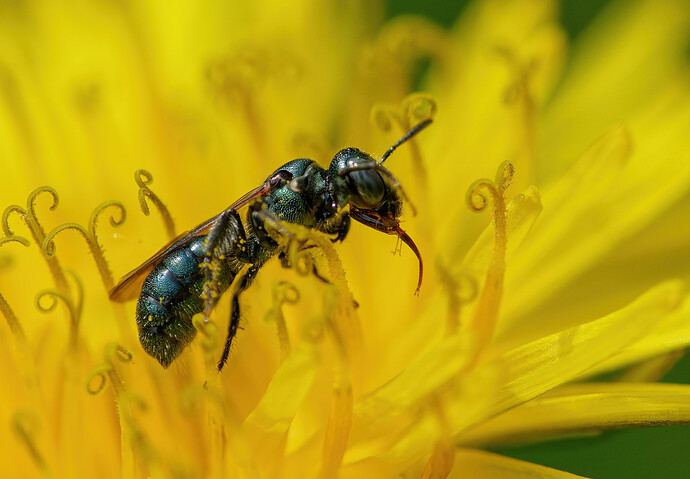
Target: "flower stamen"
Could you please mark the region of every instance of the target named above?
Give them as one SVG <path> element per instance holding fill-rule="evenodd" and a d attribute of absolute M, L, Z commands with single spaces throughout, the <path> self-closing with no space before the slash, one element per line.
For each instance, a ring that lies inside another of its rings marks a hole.
<path fill-rule="evenodd" d="M 502 297 L 505 268 L 505 260 L 507 239 L 506 234 L 506 204 L 504 194 L 511 182 L 514 174 L 514 166 L 509 162 L 504 162 L 499 167 L 494 181 L 483 179 L 478 180 L 469 188 L 467 196 L 467 202 L 470 209 L 476 212 L 481 212 L 487 207 L 490 199 L 492 200 L 493 208 L 494 238 L 492 255 L 471 326 L 477 335 L 477 345 L 475 356 L 475 361 L 492 338 Z"/>
<path fill-rule="evenodd" d="M 57 306 L 58 300 L 62 301 L 67 309 L 70 327 L 69 343 L 71 352 L 76 349 L 78 341 L 78 331 L 81 315 L 83 303 L 83 287 L 80 281 L 74 272 L 69 271 L 73 278 L 78 289 L 77 302 L 75 303 L 72 298 L 55 289 L 48 289 L 40 291 L 36 296 L 35 300 L 35 304 L 38 310 L 44 313 L 52 312 Z M 52 301 L 46 305 L 43 301 L 44 298 L 48 298 Z"/>
<path fill-rule="evenodd" d="M 323 463 L 320 477 L 324 479 L 335 477 L 342 463 L 352 424 L 353 402 L 353 396 L 352 387 L 348 380 L 343 377 L 336 377 L 333 388 L 331 410 L 326 428 L 323 451 Z"/>
<path fill-rule="evenodd" d="M 441 63 L 448 46 L 447 35 L 444 29 L 430 21 L 411 16 L 402 16 L 388 22 L 376 39 L 363 54 L 358 68 L 368 81 L 375 84 L 370 88 L 380 88 L 382 78 L 386 79 L 386 93 L 390 96 L 390 88 L 394 91 L 393 95 L 399 95 L 412 89 L 411 73 L 418 67 L 419 61 L 431 57 Z"/>
<path fill-rule="evenodd" d="M 10 228 L 8 220 L 11 214 L 15 213 L 22 219 L 29 230 L 36 244 L 41 248 L 44 242 L 46 236 L 43 228 L 39 222 L 36 215 L 36 198 L 43 193 L 49 193 L 52 198 L 52 203 L 48 210 L 53 211 L 57 208 L 59 201 L 59 196 L 54 188 L 47 186 L 43 186 L 35 189 L 29 194 L 27 201 L 27 207 L 23 208 L 18 205 L 10 205 L 4 210 L 1 223 L 3 232 L 5 236 L 0 244 L 9 241 L 16 241 L 28 246 L 29 242 L 23 237 L 15 235 Z M 57 259 L 51 256 L 47 257 L 43 254 L 54 282 L 59 291 L 66 295 L 70 293 L 67 281 Z M 47 248 L 52 251 L 54 245 L 50 241 Z"/>
<path fill-rule="evenodd" d="M 54 477 L 50 471 L 43 455 L 39 449 L 35 438 L 38 427 L 38 420 L 34 415 L 27 411 L 18 411 L 13 415 L 12 422 L 12 428 L 19 439 L 25 446 L 32 460 L 41 473 L 43 477 L 47 478 Z"/>
<path fill-rule="evenodd" d="M 390 131 L 394 123 L 402 133 L 409 131 L 411 127 L 425 120 L 434 118 L 437 111 L 436 101 L 430 95 L 423 93 L 412 93 L 403 99 L 398 106 L 387 104 L 377 104 L 372 108 L 370 116 L 373 123 L 385 132 Z M 425 197 L 428 191 L 427 180 L 428 176 L 421 153 L 415 139 L 410 139 L 407 143 L 413 163 L 414 173 L 418 183 L 419 189 L 423 192 Z"/>
<path fill-rule="evenodd" d="M 247 126 L 253 146 L 260 158 L 270 156 L 266 149 L 270 142 L 266 141 L 265 122 L 262 117 L 261 110 L 257 104 L 257 91 L 263 87 L 267 80 L 274 80 L 280 82 L 290 81 L 299 76 L 300 67 L 296 58 L 288 52 L 284 51 L 277 52 L 273 50 L 250 45 L 243 45 L 243 47 L 232 53 L 210 63 L 206 69 L 206 77 L 214 94 L 233 112 L 239 111 L 242 116 L 242 123 Z"/>
<path fill-rule="evenodd" d="M 349 291 L 342 264 L 330 240 L 326 236 L 311 229 L 302 226 L 281 221 L 277 221 L 267 225 L 270 227 L 269 234 L 275 230 L 274 239 L 288 248 L 288 256 L 292 262 L 308 261 L 309 267 L 303 269 L 302 274 L 310 274 L 314 272 L 312 246 L 307 244 L 310 240 L 324 254 L 330 274 L 330 287 L 327 291 L 325 322 L 335 332 L 334 337 L 337 343 L 341 346 L 344 357 L 354 357 L 361 358 L 360 354 L 352 354 L 354 349 L 360 349 L 362 335 L 360 326 L 354 310 L 354 302 Z M 338 310 L 337 317 L 340 320 L 333 322 L 331 311 Z"/>
<path fill-rule="evenodd" d="M 202 315 L 192 317 L 192 321 L 195 327 L 202 335 L 200 342 L 200 344 L 205 354 L 205 363 L 209 364 L 211 369 L 215 369 L 215 364 L 213 354 L 219 343 L 219 338 L 217 325 L 212 321 L 205 321 Z"/>
<path fill-rule="evenodd" d="M 153 473 L 157 454 L 136 423 L 134 416 L 134 408 L 144 411 L 148 410 L 148 405 L 142 396 L 131 391 L 124 391 L 124 383 L 121 383 L 122 391 L 116 395 L 120 419 L 121 433 L 122 469 L 124 477 L 145 477 L 159 475 Z M 129 471 L 135 475 L 129 476 Z M 120 381 L 120 377 L 115 373 Z"/>
<path fill-rule="evenodd" d="M 0 246 L 1 246 L 6 243 L 12 242 L 16 242 L 21 244 L 24 246 L 29 247 L 31 242 L 27 239 L 23 237 L 15 235 L 10 236 L 12 237 L 3 236 L 5 237 L 0 238 Z"/>
<path fill-rule="evenodd" d="M 318 164 L 328 164 L 330 161 L 333 148 L 329 143 L 326 138 L 305 132 L 300 131 L 294 134 L 291 141 L 291 148 L 294 153 L 300 157 L 304 156 L 305 157 L 314 159 Z"/>
<path fill-rule="evenodd" d="M 146 216 L 150 216 L 150 211 L 146 199 L 148 197 L 156 207 L 162 217 L 167 236 L 172 239 L 176 236 L 174 222 L 167 207 L 154 192 L 150 189 L 149 185 L 153 182 L 153 177 L 151 173 L 143 169 L 137 169 L 134 175 L 135 181 L 139 187 L 138 194 L 138 198 L 141 211 Z"/>
<path fill-rule="evenodd" d="M 0 294 L 0 312 L 4 316 L 15 342 L 15 349 L 19 358 L 18 365 L 28 391 L 34 404 L 38 404 L 39 396 L 38 383 L 39 385 L 38 374 L 34 362 L 26 335 L 22 326 L 13 310 L 2 294 Z"/>
<path fill-rule="evenodd" d="M 440 433 L 440 437 L 435 444 L 430 457 L 422 474 L 420 479 L 446 479 L 450 473 L 453 467 L 455 453 L 455 449 L 451 437 L 451 428 L 444 408 L 442 396 L 440 392 L 436 392 L 430 396 L 429 404 L 432 413 L 435 417 L 439 425 Z"/>
<path fill-rule="evenodd" d="M 113 388 L 120 426 L 122 477 L 141 477 L 154 456 L 152 448 L 144 438 L 134 419 L 134 405 L 145 411 L 147 406 L 143 398 L 137 394 L 126 390 L 125 383 L 116 366 L 117 363 L 127 364 L 131 362 L 133 355 L 128 349 L 116 342 L 112 342 L 104 347 L 104 363 L 93 369 L 86 378 L 86 388 L 88 393 L 94 395 L 101 393 L 109 381 Z"/>
<path fill-rule="evenodd" d="M 283 303 L 293 304 L 299 301 L 300 297 L 299 291 L 293 284 L 283 280 L 274 283 L 272 290 L 273 301 L 273 305 L 269 311 L 265 315 L 265 321 L 275 321 L 276 324 L 280 350 L 280 360 L 282 364 L 291 352 L 291 348 L 289 336 L 282 308 Z"/>
<path fill-rule="evenodd" d="M 55 250 L 53 246 L 53 241 L 56 235 L 63 231 L 70 229 L 78 231 L 85 240 L 94 259 L 106 291 L 110 291 L 114 285 L 112 274 L 109 269 L 108 264 L 104 256 L 102 247 L 98 241 L 96 230 L 96 225 L 100 215 L 105 209 L 112 207 L 116 208 L 120 214 L 119 219 L 112 215 L 110 217 L 110 223 L 112 227 L 117 227 L 123 224 L 126 218 L 126 210 L 123 204 L 119 201 L 111 200 L 103 203 L 96 207 L 92 213 L 88 225 L 88 230 L 78 223 L 66 223 L 56 227 L 46 235 L 42 243 L 42 247 L 43 253 L 46 258 L 53 258 L 55 255 Z"/>
<path fill-rule="evenodd" d="M 531 178 L 534 165 L 534 157 L 536 145 L 536 136 L 535 117 L 537 103 L 531 87 L 532 80 L 539 67 L 539 62 L 538 58 L 522 59 L 508 46 L 499 45 L 495 47 L 496 53 L 506 62 L 514 78 L 504 91 L 504 102 L 509 106 L 515 105 L 516 123 L 521 133 L 521 144 L 518 149 L 520 156 L 520 165 L 528 170 L 522 172 L 526 178 Z"/>
<path fill-rule="evenodd" d="M 446 335 L 450 336 L 457 333 L 460 329 L 461 323 L 461 311 L 462 305 L 472 302 L 477 297 L 478 287 L 476 279 L 468 273 L 462 272 L 458 274 L 452 274 L 446 266 L 439 260 L 436 264 L 438 274 L 440 281 L 448 296 L 448 310 L 446 331 Z"/>
<path fill-rule="evenodd" d="M 337 354 L 337 359 L 334 365 L 334 373 L 330 412 L 326 427 L 322 453 L 322 465 L 320 477 L 324 479 L 336 477 L 344 456 L 352 425 L 353 409 L 353 393 L 345 345 L 341 336 L 335 326 L 338 321 L 333 319 L 332 315 L 343 316 L 342 308 L 338 307 L 338 288 L 332 285 L 329 289 L 325 319 L 328 329 L 331 333 Z"/>
<path fill-rule="evenodd" d="M 312 256 L 309 250 L 304 248 L 304 242 L 299 240 L 289 242 L 287 257 L 289 258 L 288 262 L 297 273 L 302 276 L 309 276 L 314 270 L 314 264 Z"/>
<path fill-rule="evenodd" d="M 88 375 L 86 381 L 86 389 L 89 394 L 93 395 L 97 395 L 104 391 L 108 383 L 108 373 L 112 370 L 112 366 L 108 364 L 103 364 L 93 369 Z"/>
<path fill-rule="evenodd" d="M 14 312 L 1 293 L 0 294 L 0 313 L 2 313 L 5 318 L 11 333 L 12 333 L 19 346 L 28 348 L 27 338 L 23 329 L 19 321 Z"/>

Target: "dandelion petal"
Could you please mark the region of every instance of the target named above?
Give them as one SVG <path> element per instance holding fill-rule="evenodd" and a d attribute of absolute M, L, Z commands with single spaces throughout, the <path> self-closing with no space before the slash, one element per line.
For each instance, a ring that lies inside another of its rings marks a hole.
<path fill-rule="evenodd" d="M 543 479 L 572 479 L 582 477 L 554 469 L 482 451 L 469 449 L 459 449 L 455 457 L 455 466 L 448 479 L 472 478 L 477 479 L 532 479 L 536 478 Z"/>
<path fill-rule="evenodd" d="M 475 446 L 479 444 L 493 446 L 538 441 L 601 430 L 637 426 L 657 426 L 690 422 L 690 386 L 670 384 L 585 383 L 564 386 L 509 411 L 468 432 L 459 439 L 460 443 Z"/>
<path fill-rule="evenodd" d="M 453 434 L 459 434 L 470 427 L 502 412 L 524 403 L 564 383 L 574 379 L 636 341 L 645 334 L 650 324 L 654 324 L 676 309 L 682 297 L 682 285 L 677 282 L 667 282 L 651 290 L 626 307 L 602 318 L 539 339 L 511 350 L 483 363 L 456 381 L 452 390 L 448 393 L 445 410 Z M 404 470 L 425 454 L 440 434 L 437 421 L 428 414 L 422 417 L 411 415 L 406 434 L 398 443 L 379 454 L 362 457 L 366 449 L 361 448 L 358 454 L 346 455 L 345 463 L 351 472 L 365 471 L 367 467 L 385 467 L 391 472 Z M 408 384 L 409 391 L 415 391 L 415 384 Z"/>

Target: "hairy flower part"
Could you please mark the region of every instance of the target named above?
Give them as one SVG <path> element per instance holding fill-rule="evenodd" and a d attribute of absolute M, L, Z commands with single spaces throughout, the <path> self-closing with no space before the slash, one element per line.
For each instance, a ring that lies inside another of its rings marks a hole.
<path fill-rule="evenodd" d="M 409 478 L 577 477 L 567 473 L 485 452 L 483 448 L 540 441 L 610 429 L 690 423 L 690 386 L 655 383 L 690 343 L 690 300 L 686 291 L 690 244 L 690 92 L 687 55 L 690 9 L 682 0 L 639 0 L 611 5 L 572 47 L 557 20 L 554 0 L 476 0 L 448 31 L 417 16 L 382 21 L 381 4 L 356 2 L 129 2 L 109 4 L 75 0 L 68 9 L 54 2 L 10 2 L 0 6 L 0 197 L 3 208 L 0 243 L 0 363 L 0 476 L 9 477 Z M 280 222 L 286 269 L 276 260 L 263 267 L 255 284 L 241 295 L 242 324 L 223 374 L 216 372 L 236 284 L 231 285 L 207 321 L 195 315 L 196 340 L 165 370 L 138 343 L 133 304 L 110 303 L 107 296 L 118 280 L 171 239 L 223 210 L 290 159 L 309 156 L 324 167 L 341 147 L 355 146 L 378 158 L 410 128 L 430 117 L 434 124 L 398 148 L 386 163 L 406 196 L 404 228 L 418 245 L 426 267 L 420 296 L 414 296 L 418 260 L 391 237 L 355 223 L 342 245 L 306 227 Z M 430 64 L 419 89 L 413 79 L 420 63 Z M 595 376 L 621 370 L 614 381 L 591 382 Z M 313 278 L 314 266 L 328 281 Z"/>

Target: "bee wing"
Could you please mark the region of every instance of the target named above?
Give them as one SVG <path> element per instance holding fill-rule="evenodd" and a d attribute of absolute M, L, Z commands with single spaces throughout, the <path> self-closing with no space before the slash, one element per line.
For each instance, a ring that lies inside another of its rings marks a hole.
<path fill-rule="evenodd" d="M 186 245 L 196 237 L 207 233 L 222 213 L 202 223 L 193 229 L 182 233 L 162 247 L 159 251 L 141 265 L 123 277 L 109 293 L 109 300 L 116 302 L 125 302 L 137 298 L 140 294 L 143 282 L 149 274 L 162 260 L 169 253 Z M 254 200 L 266 195 L 275 185 L 275 181 L 268 181 L 255 189 L 250 191 L 223 211 L 237 210 Z"/>
<path fill-rule="evenodd" d="M 166 255 L 175 250 L 186 245 L 196 237 L 203 234 L 208 231 L 217 218 L 217 216 L 206 221 L 190 231 L 184 232 L 163 246 L 160 250 L 138 267 L 125 275 L 109 293 L 109 300 L 116 302 L 125 302 L 138 297 L 141 291 L 142 284 L 148 275 L 161 261 Z"/>

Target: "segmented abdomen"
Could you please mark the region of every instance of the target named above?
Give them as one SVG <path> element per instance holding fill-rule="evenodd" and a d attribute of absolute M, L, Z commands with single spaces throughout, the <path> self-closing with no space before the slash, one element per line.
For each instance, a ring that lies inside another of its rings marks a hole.
<path fill-rule="evenodd" d="M 200 297 L 205 279 L 204 271 L 199 266 L 205 255 L 203 244 L 206 236 L 199 236 L 185 246 L 166 255 L 145 280 L 136 308 L 136 320 L 141 344 L 145 351 L 158 360 L 163 367 L 167 367 L 195 337 L 196 330 L 192 322 L 193 315 L 202 311 L 205 303 Z M 221 293 L 232 283 L 235 273 L 223 262 L 221 266 L 218 289 Z"/>

